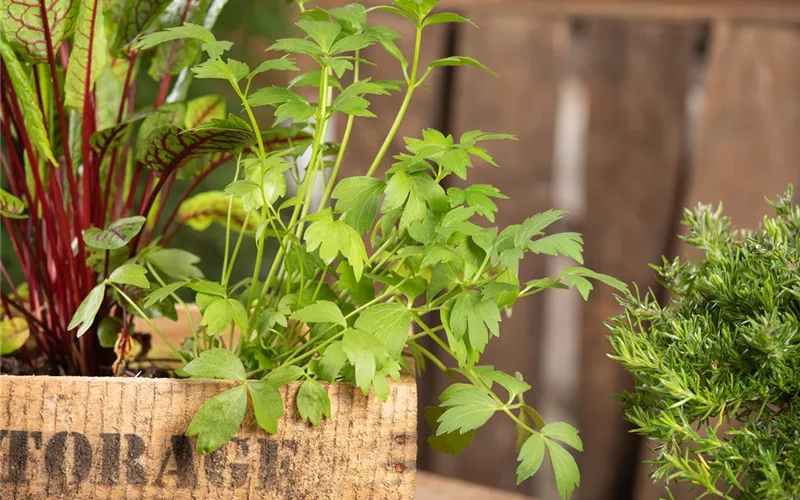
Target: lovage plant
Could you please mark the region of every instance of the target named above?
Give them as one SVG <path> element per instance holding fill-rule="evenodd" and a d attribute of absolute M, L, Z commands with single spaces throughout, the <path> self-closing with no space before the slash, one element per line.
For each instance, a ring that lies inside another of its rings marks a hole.
<path fill-rule="evenodd" d="M 800 373 L 797 368 L 800 356 L 800 207 L 792 201 L 792 190 L 773 204 L 775 216 L 765 218 L 757 231 L 734 231 L 729 219 L 707 205 L 686 213 L 685 222 L 690 229 L 686 241 L 706 254 L 693 262 L 667 261 L 654 269 L 673 298 L 661 307 L 651 292 L 643 297 L 628 296 L 621 301 L 625 312 L 610 323 L 614 357 L 635 377 L 636 389 L 622 398 L 625 413 L 638 432 L 652 440 L 655 450 L 653 478 L 692 484 L 702 496 L 750 499 L 786 499 L 800 496 L 800 446 L 797 437 L 800 432 Z"/>
<path fill-rule="evenodd" d="M 301 380 L 296 402 L 299 415 L 316 426 L 332 412 L 324 381 L 350 383 L 385 400 L 391 392 L 389 380 L 431 362 L 458 381 L 441 394 L 441 406 L 425 412 L 437 435 L 430 440 L 432 447 L 456 454 L 470 444 L 474 432 L 497 413 L 516 422 L 520 446 L 519 482 L 535 474 L 548 453 L 562 497 L 569 497 L 579 481 L 576 463 L 565 446 L 582 449 L 576 429 L 564 423 L 547 424 L 523 399 L 530 386 L 518 377 L 478 364 L 488 341 L 500 333 L 501 313 L 523 298 L 549 288 L 576 288 L 586 298 L 595 279 L 623 290 L 623 283 L 579 266 L 566 268 L 556 277 L 519 281 L 519 262 L 527 254 L 565 255 L 581 263 L 582 239 L 577 233 L 543 233 L 564 214 L 553 209 L 506 228 L 491 227 L 497 207 L 493 199 L 505 198 L 495 187 L 480 184 L 444 189 L 453 176 L 466 180 L 475 160 L 494 165 L 485 144 L 514 137 L 475 130 L 456 138 L 431 129 L 405 141 L 406 151 L 389 160 L 386 155 L 412 98 L 440 66 L 472 66 L 489 71 L 475 59 L 455 55 L 420 66 L 420 49 L 426 28 L 434 24 L 467 21 L 455 13 L 432 13 L 437 0 L 399 0 L 379 9 L 407 19 L 416 30 L 413 54 L 399 51 L 394 30 L 367 23 L 369 10 L 356 4 L 328 11 L 299 4 L 301 37 L 279 40 L 268 49 L 269 58 L 253 67 L 225 56 L 233 44 L 217 39 L 208 28 L 189 22 L 138 38 L 129 48 L 141 58 L 181 43 L 198 47 L 205 59 L 190 68 L 194 77 L 227 81 L 240 101 L 230 108 L 242 111 L 224 118 L 215 108 L 213 120 L 191 104 L 162 106 L 143 118 L 134 108 L 109 134 L 94 132 L 87 141 L 91 144 L 120 148 L 116 138 L 138 130 L 133 146 L 122 146 L 121 155 L 134 148 L 132 162 L 157 172 L 137 215 L 152 218 L 159 189 L 185 168 L 187 176 L 197 172 L 186 160 L 199 156 L 213 163 L 223 154 L 236 159 L 225 192 L 206 192 L 183 200 L 176 217 L 198 230 L 216 222 L 226 226 L 225 253 L 221 275 L 216 282 L 199 277 L 193 256 L 161 247 L 173 231 L 158 239 L 141 218 L 72 231 L 84 250 L 103 244 L 115 246 L 94 254 L 95 271 L 78 292 L 87 295 L 64 330 L 64 337 L 101 328 L 109 310 L 121 320 L 120 333 L 110 330 L 118 348 L 117 367 L 123 367 L 129 353 L 124 347 L 132 316 L 140 315 L 160 334 L 148 311 L 174 310 L 179 292 L 192 291 L 203 318 L 180 346 L 169 345 L 184 363 L 178 375 L 233 380 L 237 385 L 207 401 L 187 429 L 202 453 L 215 450 L 237 433 L 250 400 L 259 426 L 274 434 L 285 408 L 278 387 Z M 340 178 L 355 120 L 372 118 L 369 96 L 395 92 L 404 96 L 392 126 L 362 176 Z M 396 59 L 404 78 L 399 81 L 375 81 L 361 77 L 362 50 L 376 44 Z M 252 277 L 232 283 L 231 270 L 244 244 L 257 246 Z M 286 87 L 255 88 L 254 78 L 265 71 L 298 72 Z M 254 108 L 271 107 L 278 125 L 265 128 L 257 121 Z M 453 368 L 420 344 L 428 337 L 452 358 Z M 341 120 L 343 135 L 340 145 L 325 142 L 333 120 Z M 263 256 L 268 242 L 277 243 L 277 256 L 267 264 Z M 300 73 L 294 60 L 304 57 L 315 69 Z M 317 98 L 308 101 L 298 90 L 311 87 Z M 77 182 L 89 174 L 71 167 Z M 384 175 L 378 169 L 391 162 Z"/>

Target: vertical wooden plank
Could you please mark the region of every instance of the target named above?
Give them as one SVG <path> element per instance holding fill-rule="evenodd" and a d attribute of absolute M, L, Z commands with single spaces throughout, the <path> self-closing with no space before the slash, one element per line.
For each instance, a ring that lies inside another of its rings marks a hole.
<path fill-rule="evenodd" d="M 524 221 L 526 217 L 549 207 L 556 99 L 561 73 L 562 50 L 566 33 L 566 24 L 561 20 L 533 18 L 509 7 L 496 12 L 465 12 L 479 27 L 459 25 L 455 54 L 475 57 L 501 74 L 499 79 L 472 68 L 457 68 L 454 78 L 451 131 L 456 136 L 473 129 L 517 134 L 520 141 L 491 144 L 488 149 L 499 165 L 499 169 L 480 162 L 468 174 L 469 183 L 493 184 L 511 199 L 498 201 L 499 211 L 496 224 L 501 227 Z M 516 464 L 514 424 L 507 418 L 497 417 L 476 433 L 475 440 L 467 451 L 457 458 L 438 454 L 431 457 L 430 466 L 433 471 L 501 488 L 514 489 Z M 520 371 L 528 381 L 535 382 L 538 333 L 541 321 L 540 301 L 529 298 L 517 303 L 513 316 L 502 321 L 500 337 L 491 342 L 481 360 L 482 364 L 491 364 L 509 372 Z M 520 277 L 526 279 L 543 276 L 544 260 L 528 256 L 520 265 Z M 530 493 L 532 487 L 527 482 L 522 488 Z M 446 385 L 445 378 L 440 376 L 438 386 Z"/>
<path fill-rule="evenodd" d="M 341 169 L 341 176 L 363 175 L 372 163 L 397 114 L 404 96 L 404 90 L 388 96 L 370 96 L 370 109 L 378 118 L 359 118 L 355 120 L 346 156 Z M 426 88 L 417 89 L 396 136 L 384 159 L 381 170 L 385 170 L 391 163 L 391 158 L 404 149 L 403 136 L 419 137 L 421 129 L 437 126 L 442 122 L 442 106 L 439 98 L 441 93 L 441 72 L 426 80 Z M 376 44 L 362 51 L 362 56 L 376 66 L 361 64 L 361 78 L 370 78 L 374 80 L 403 80 L 402 70 L 398 61 L 386 53 L 380 45 Z M 403 37 L 395 42 L 407 59 L 411 62 L 414 46 L 415 29 L 408 20 L 397 15 L 381 12 L 375 12 L 370 15 L 370 24 L 386 26 L 397 32 Z M 437 25 L 425 29 L 420 58 L 420 67 L 424 69 L 430 61 L 447 56 L 446 49 L 447 25 Z M 340 134 L 344 130 L 345 120 L 341 120 L 337 125 Z"/>
<path fill-rule="evenodd" d="M 800 31 L 796 26 L 721 22 L 714 26 L 705 85 L 704 102 L 687 204 L 723 202 L 726 214 L 740 227 L 754 227 L 769 210 L 764 200 L 784 191 L 787 184 L 800 182 Z"/>
<path fill-rule="evenodd" d="M 588 24 L 585 41 L 585 80 L 589 97 L 586 168 L 586 217 L 584 221 L 585 257 L 587 267 L 639 285 L 643 291 L 655 286 L 648 264 L 659 261 L 666 249 L 674 223 L 675 201 L 685 128 L 685 101 L 692 57 L 693 26 L 676 24 L 598 20 Z M 607 358 L 608 346 L 603 322 L 620 311 L 612 293 L 605 287 L 599 287 L 584 308 L 579 409 L 579 426 L 585 450 L 578 456 L 582 479 L 578 494 L 583 499 L 609 498 L 630 498 L 637 464 L 637 438 L 630 433 L 617 401 L 610 396 L 631 387 L 630 381 L 621 368 Z"/>

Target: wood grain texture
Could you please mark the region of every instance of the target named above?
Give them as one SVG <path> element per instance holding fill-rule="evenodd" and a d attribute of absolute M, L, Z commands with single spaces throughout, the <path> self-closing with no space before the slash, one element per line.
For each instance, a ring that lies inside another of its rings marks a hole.
<path fill-rule="evenodd" d="M 523 16 L 511 8 L 488 15 L 466 13 L 479 27 L 460 25 L 455 54 L 477 58 L 500 74 L 499 79 L 468 66 L 455 71 L 451 108 L 453 112 L 448 131 L 456 137 L 471 129 L 517 134 L 519 141 L 490 143 L 486 146 L 501 168 L 478 162 L 468 173 L 468 183 L 493 184 L 509 196 L 510 200 L 498 200 L 499 213 L 495 224 L 500 227 L 521 222 L 526 218 L 549 207 L 554 139 L 555 106 L 567 26 L 560 21 L 546 20 Z M 428 465 L 432 471 L 500 488 L 516 489 L 516 459 L 514 425 L 508 418 L 498 416 L 477 432 L 471 447 L 458 457 L 437 454 L 430 457 Z M 492 339 L 480 361 L 511 373 L 519 370 L 528 381 L 536 382 L 538 336 L 541 324 L 541 302 L 529 297 L 520 301 L 514 308 L 513 316 L 502 320 L 499 339 Z M 521 281 L 543 276 L 545 260 L 529 256 L 520 265 Z M 449 383 L 443 375 L 437 375 L 435 396 Z M 530 482 L 521 486 L 523 491 L 531 492 Z M 429 377 L 424 383 L 432 385 Z"/>
<path fill-rule="evenodd" d="M 714 204 L 722 202 L 726 213 L 739 227 L 754 227 L 769 210 L 764 197 L 773 198 L 784 191 L 787 184 L 800 182 L 800 30 L 796 27 L 741 23 L 717 23 L 713 28 L 704 92 L 704 101 L 686 205 L 691 207 L 700 202 Z"/>
<path fill-rule="evenodd" d="M 296 412 L 295 397 L 299 382 L 281 388 L 285 409 L 278 433 L 271 437 L 258 428 L 250 409 L 237 436 L 214 453 L 199 456 L 193 440 L 182 436 L 198 408 L 212 396 L 232 386 L 228 382 L 215 381 L 121 378 L 36 377 L 0 376 L 0 389 L 2 393 L 0 457 L 0 496 L 7 498 L 91 499 L 98 498 L 177 498 L 212 499 L 269 498 L 280 499 L 311 498 L 404 499 L 414 497 L 416 462 L 416 388 L 412 378 L 394 384 L 387 404 L 363 395 L 358 389 L 341 383 L 326 385 L 332 404 L 332 418 L 315 428 L 301 422 Z"/>
<path fill-rule="evenodd" d="M 530 500 L 530 497 L 516 493 L 491 488 L 428 473 L 419 470 L 416 477 L 416 500 Z"/>
<path fill-rule="evenodd" d="M 526 9 L 528 14 L 536 15 L 551 14 L 566 16 L 630 18 L 634 19 L 691 20 L 729 19 L 752 20 L 791 23 L 800 21 L 800 4 L 794 0 L 622 0 L 442 0 L 438 6 L 442 9 Z M 388 3 L 383 0 L 369 0 L 361 3 L 368 5 L 382 5 Z"/>
<path fill-rule="evenodd" d="M 588 24 L 583 43 L 586 51 L 583 72 L 588 94 L 589 110 L 586 165 L 586 216 L 584 222 L 585 256 L 587 267 L 639 286 L 644 291 L 655 286 L 648 263 L 659 262 L 672 237 L 677 185 L 685 132 L 685 103 L 693 50 L 694 26 L 674 24 L 632 23 L 621 21 L 594 21 Z M 585 450 L 578 457 L 582 478 L 578 496 L 583 499 L 630 498 L 637 462 L 637 438 L 631 434 L 617 402 L 611 395 L 633 387 L 623 369 L 605 356 L 609 349 L 604 321 L 620 311 L 610 288 L 599 287 L 584 307 L 579 404 L 579 427 Z"/>

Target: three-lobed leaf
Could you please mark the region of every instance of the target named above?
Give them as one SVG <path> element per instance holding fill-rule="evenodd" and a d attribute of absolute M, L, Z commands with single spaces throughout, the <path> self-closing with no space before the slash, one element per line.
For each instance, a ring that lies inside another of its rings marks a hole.
<path fill-rule="evenodd" d="M 245 369 L 240 360 L 233 352 L 227 349 L 212 349 L 200 353 L 200 355 L 189 363 L 183 368 L 184 372 L 193 378 L 234 380 L 243 382 L 246 378 L 246 374 Z"/>
<path fill-rule="evenodd" d="M 134 286 L 145 289 L 150 289 L 150 284 L 146 276 L 147 272 L 145 268 L 137 264 L 128 263 L 116 268 L 110 275 L 108 280 L 114 283 Z"/>
<path fill-rule="evenodd" d="M 279 420 L 284 414 L 284 407 L 282 397 L 280 393 L 275 386 L 266 381 L 250 381 L 247 385 L 250 395 L 256 420 L 259 426 L 270 434 L 276 434 L 278 430 L 278 424 Z"/>
<path fill-rule="evenodd" d="M 330 399 L 326 390 L 320 383 L 313 379 L 307 379 L 301 386 L 296 397 L 296 401 L 298 412 L 303 421 L 310 421 L 314 426 L 318 426 L 323 417 L 331 418 L 331 412 Z"/>
<path fill-rule="evenodd" d="M 315 303 L 307 306 L 295 312 L 293 316 L 294 319 L 305 323 L 331 323 L 346 327 L 347 322 L 338 306 L 332 302 L 324 300 L 320 300 Z"/>
<path fill-rule="evenodd" d="M 243 384 L 215 396 L 202 405 L 192 420 L 186 432 L 187 437 L 197 436 L 197 448 L 200 453 L 209 453 L 215 451 L 232 438 L 238 430 L 246 411 L 247 405 L 247 389 Z"/>
<path fill-rule="evenodd" d="M 82 336 L 92 325 L 99 310 L 103 300 L 105 292 L 105 283 L 100 283 L 93 288 L 80 304 L 68 326 L 68 331 L 78 327 L 77 337 Z"/>

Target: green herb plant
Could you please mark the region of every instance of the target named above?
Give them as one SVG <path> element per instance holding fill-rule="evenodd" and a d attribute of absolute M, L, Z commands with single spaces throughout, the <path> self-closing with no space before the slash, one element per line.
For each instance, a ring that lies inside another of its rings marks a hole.
<path fill-rule="evenodd" d="M 610 322 L 613 356 L 635 377 L 636 389 L 622 397 L 622 404 L 636 431 L 652 440 L 656 452 L 652 478 L 693 484 L 701 497 L 756 499 L 787 499 L 800 497 L 800 314 L 800 206 L 793 203 L 791 186 L 786 195 L 771 204 L 776 215 L 765 218 L 756 231 L 736 231 L 720 209 L 702 205 L 684 215 L 689 231 L 684 241 L 705 253 L 703 257 L 689 262 L 665 261 L 654 270 L 672 298 L 661 307 L 652 291 L 641 297 L 629 295 L 620 299 L 624 312 Z"/>
<path fill-rule="evenodd" d="M 579 266 L 566 268 L 556 277 L 519 282 L 519 261 L 527 254 L 565 255 L 581 262 L 582 238 L 576 233 L 543 234 L 564 212 L 551 209 L 505 229 L 475 224 L 480 219 L 493 223 L 497 198 L 505 197 L 491 185 L 443 188 L 452 175 L 465 180 L 475 159 L 494 164 L 484 144 L 514 137 L 475 130 L 456 138 L 431 129 L 405 141 L 406 151 L 394 157 L 385 175 L 377 175 L 412 99 L 439 66 L 471 66 L 490 71 L 475 59 L 455 55 L 420 66 L 420 51 L 425 29 L 434 24 L 468 21 L 455 13 L 432 13 L 437 0 L 397 0 L 393 5 L 376 8 L 407 19 L 415 27 L 414 53 L 404 55 L 395 44 L 398 35 L 389 28 L 367 24 L 369 10 L 357 4 L 329 10 L 311 9 L 299 1 L 301 37 L 281 39 L 267 49 L 271 56 L 254 68 L 225 56 L 232 43 L 216 39 L 208 29 L 189 23 L 142 37 L 134 45 L 142 54 L 177 40 L 196 40 L 208 58 L 191 68 L 195 77 L 228 82 L 240 100 L 230 108 L 243 110 L 212 126 L 233 129 L 253 139 L 227 148 L 237 157 L 231 182 L 222 193 L 202 193 L 184 203 L 185 220 L 198 229 L 217 221 L 227 228 L 225 260 L 218 282 L 195 277 L 191 260 L 177 259 L 174 266 L 157 266 L 150 258 L 158 243 L 141 249 L 96 286 L 112 289 L 122 304 L 147 318 L 143 309 L 174 303 L 181 288 L 192 289 L 203 318 L 187 342 L 173 350 L 186 362 L 179 375 L 232 380 L 240 384 L 206 401 L 187 428 L 202 453 L 214 451 L 236 434 L 250 400 L 259 426 L 274 434 L 284 410 L 279 386 L 301 380 L 296 399 L 299 416 L 315 425 L 332 413 L 324 382 L 344 381 L 386 401 L 391 389 L 389 381 L 411 370 L 409 358 L 419 370 L 427 361 L 451 375 L 456 382 L 440 395 L 441 406 L 425 412 L 436 433 L 430 442 L 433 447 L 456 454 L 469 444 L 474 432 L 498 412 L 517 423 L 520 440 L 518 481 L 534 475 L 548 452 L 561 496 L 569 498 L 579 481 L 577 465 L 565 446 L 582 450 L 577 431 L 566 423 L 546 423 L 522 397 L 531 387 L 520 378 L 478 363 L 490 338 L 498 335 L 502 312 L 520 299 L 550 288 L 575 287 L 586 298 L 595 279 L 621 289 L 624 284 Z M 394 122 L 362 176 L 339 178 L 355 120 L 372 118 L 369 96 L 395 92 L 404 96 Z M 363 48 L 378 44 L 397 61 L 405 78 L 400 81 L 374 81 L 360 76 Z M 306 58 L 315 69 L 297 74 L 286 87 L 253 88 L 254 77 L 264 71 L 298 72 L 295 58 Z M 258 248 L 251 278 L 231 283 L 230 272 L 244 241 Z M 185 132 L 176 132 L 151 151 L 153 161 L 180 152 Z M 72 326 L 93 324 L 99 292 L 92 292 L 77 311 Z M 253 110 L 264 105 L 273 109 L 278 125 L 264 128 L 257 120 Z M 456 364 L 452 369 L 419 342 L 430 337 Z M 345 125 L 340 144 L 326 143 L 327 131 L 335 118 Z M 125 290 L 154 288 L 140 306 Z M 268 240 L 278 243 L 277 256 L 268 264 L 263 259 Z M 315 88 L 316 100 L 308 100 L 296 91 L 301 87 Z M 280 149 L 264 147 L 275 136 L 285 139 Z M 313 187 L 323 185 L 321 199 L 315 199 Z M 298 187 L 292 194 L 286 187 L 290 179 Z M 296 139 L 303 129 L 309 137 Z"/>

